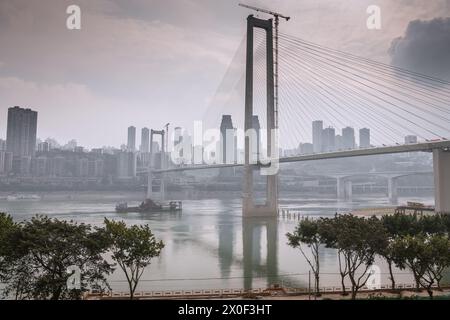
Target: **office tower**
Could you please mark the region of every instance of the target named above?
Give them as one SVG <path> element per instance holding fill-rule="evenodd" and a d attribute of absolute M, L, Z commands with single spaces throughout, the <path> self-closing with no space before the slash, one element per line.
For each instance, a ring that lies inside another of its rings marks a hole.
<path fill-rule="evenodd" d="M 6 151 L 6 141 L 2 139 L 0 139 L 0 152 L 2 151 Z"/>
<path fill-rule="evenodd" d="M 137 151 L 136 150 L 136 129 L 134 126 L 130 126 L 128 129 L 128 135 L 127 150 L 131 152 Z"/>
<path fill-rule="evenodd" d="M 313 146 L 314 153 L 318 153 L 322 152 L 323 140 L 322 142 L 323 126 L 323 121 L 313 121 L 312 126 Z"/>
<path fill-rule="evenodd" d="M 336 135 L 335 140 L 335 150 L 337 150 L 338 151 L 343 149 L 343 140 L 342 135 Z"/>
<path fill-rule="evenodd" d="M 325 129 L 324 129 L 322 134 L 323 148 L 322 150 L 325 152 L 330 152 L 335 151 L 336 141 L 335 136 L 335 130 L 333 127 L 329 127 Z"/>
<path fill-rule="evenodd" d="M 309 143 L 301 143 L 299 147 L 299 152 L 301 155 L 305 155 L 314 153 L 314 151 L 313 144 Z"/>
<path fill-rule="evenodd" d="M 143 153 L 149 153 L 150 143 L 150 130 L 147 128 L 143 128 L 141 132 L 141 141 L 140 152 Z"/>
<path fill-rule="evenodd" d="M 405 137 L 405 144 L 417 144 L 418 141 L 417 136 L 411 135 L 409 135 Z"/>
<path fill-rule="evenodd" d="M 230 164 L 234 162 L 234 153 L 233 155 L 234 149 L 234 129 L 231 115 L 223 115 L 220 128 L 221 135 L 220 140 L 220 151 L 221 161 L 219 162 L 226 164 Z"/>
<path fill-rule="evenodd" d="M 360 129 L 359 134 L 359 147 L 362 148 L 370 148 L 371 144 L 370 129 L 366 128 L 362 128 L 364 129 Z"/>
<path fill-rule="evenodd" d="M 354 128 L 348 127 L 347 127 L 342 130 L 343 148 L 343 149 L 348 150 L 355 149 L 355 144 L 356 146 L 355 139 L 355 133 Z"/>
<path fill-rule="evenodd" d="M 174 129 L 174 138 L 173 145 L 175 149 L 177 146 L 183 142 L 183 134 L 182 129 L 181 127 L 177 127 L 175 128 Z"/>
<path fill-rule="evenodd" d="M 7 151 L 13 153 L 13 157 L 30 157 L 35 156 L 37 127 L 37 112 L 33 111 L 30 109 L 25 109 L 18 107 L 8 108 L 7 137 Z"/>

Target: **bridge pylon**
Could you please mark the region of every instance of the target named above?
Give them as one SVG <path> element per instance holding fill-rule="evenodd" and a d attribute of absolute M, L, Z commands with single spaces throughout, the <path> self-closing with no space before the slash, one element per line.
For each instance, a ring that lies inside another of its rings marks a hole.
<path fill-rule="evenodd" d="M 274 62 L 273 39 L 273 19 L 262 20 L 250 15 L 247 19 L 247 43 L 246 66 L 245 116 L 245 157 L 244 174 L 243 197 L 243 217 L 276 217 L 278 214 L 278 174 L 268 175 L 266 177 L 267 188 L 266 189 L 266 202 L 262 205 L 255 205 L 253 187 L 254 180 L 253 176 L 254 170 L 261 170 L 259 153 L 255 164 L 252 158 L 252 150 L 255 142 L 250 140 L 256 136 L 249 133 L 256 129 L 253 126 L 253 86 L 254 56 L 254 29 L 258 28 L 266 30 L 266 62 L 267 74 L 266 78 L 267 92 L 267 154 L 272 155 L 275 150 L 278 154 L 278 147 L 276 139 L 272 139 L 276 126 L 274 98 Z M 257 141 L 258 145 L 261 142 Z"/>
<path fill-rule="evenodd" d="M 450 151 L 441 149 L 433 149 L 433 157 L 434 173 L 436 212 L 450 214 Z"/>

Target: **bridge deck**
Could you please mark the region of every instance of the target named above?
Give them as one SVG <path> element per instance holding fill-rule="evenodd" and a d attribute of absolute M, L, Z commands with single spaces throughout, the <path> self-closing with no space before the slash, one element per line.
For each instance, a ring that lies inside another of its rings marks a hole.
<path fill-rule="evenodd" d="M 412 152 L 430 152 L 435 149 L 450 149 L 450 141 L 446 140 L 442 141 L 437 141 L 406 145 L 386 146 L 374 148 L 339 151 L 325 153 L 305 155 L 290 157 L 283 157 L 279 159 L 279 163 L 288 163 L 309 161 L 316 160 L 332 159 L 367 156 L 387 154 L 405 153 Z M 225 168 L 242 167 L 245 165 L 241 163 L 242 164 L 224 164 L 202 165 L 198 165 L 172 168 L 161 170 L 154 170 L 155 173 L 177 172 L 197 170 L 216 169 Z"/>

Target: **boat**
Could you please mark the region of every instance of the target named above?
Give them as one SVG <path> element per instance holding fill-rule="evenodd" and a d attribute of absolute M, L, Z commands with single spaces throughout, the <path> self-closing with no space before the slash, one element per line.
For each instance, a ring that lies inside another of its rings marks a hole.
<path fill-rule="evenodd" d="M 163 212 L 176 212 L 182 210 L 182 205 L 181 201 L 171 201 L 167 204 L 161 204 L 154 201 L 150 199 L 147 199 L 138 206 L 134 207 L 130 206 L 126 203 L 119 203 L 115 208 L 117 213 L 142 213 Z"/>

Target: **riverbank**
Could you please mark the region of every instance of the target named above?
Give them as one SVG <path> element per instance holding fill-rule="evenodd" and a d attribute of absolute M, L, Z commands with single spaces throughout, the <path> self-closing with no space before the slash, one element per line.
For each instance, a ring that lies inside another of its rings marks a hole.
<path fill-rule="evenodd" d="M 279 290 L 268 289 L 264 290 L 260 289 L 254 290 L 250 293 L 247 293 L 243 290 L 227 290 L 222 290 L 176 291 L 170 292 L 136 293 L 135 300 L 236 300 L 296 300 L 300 301 L 313 300 L 343 300 L 351 300 L 351 294 L 344 295 L 340 292 L 323 292 L 320 297 L 315 297 L 314 294 L 306 292 L 300 293 L 289 293 L 288 290 L 278 289 Z M 360 291 L 357 296 L 357 300 L 431 300 L 425 289 L 418 292 L 412 289 L 404 290 L 368 290 Z M 128 293 L 114 293 L 108 296 L 103 296 L 89 295 L 84 298 L 87 300 L 120 300 L 129 299 Z M 446 287 L 441 290 L 433 290 L 433 299 L 438 300 L 450 300 L 450 288 Z"/>

